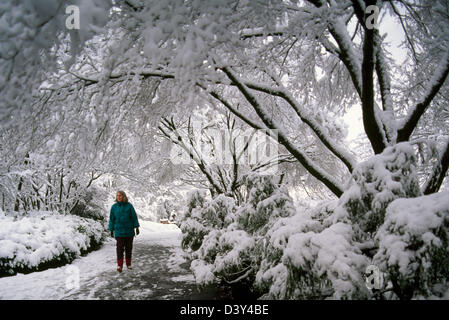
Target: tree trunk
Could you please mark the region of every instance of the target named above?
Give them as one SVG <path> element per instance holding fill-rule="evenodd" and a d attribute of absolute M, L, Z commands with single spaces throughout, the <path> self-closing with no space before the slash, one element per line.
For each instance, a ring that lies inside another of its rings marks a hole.
<path fill-rule="evenodd" d="M 363 47 L 362 78 L 362 102 L 363 120 L 364 128 L 375 154 L 379 154 L 384 150 L 386 146 L 382 129 L 378 120 L 376 112 L 376 107 L 374 99 L 374 70 L 375 62 L 374 29 L 365 28 L 365 35 Z M 367 6 L 371 4 L 375 4 L 376 1 L 367 2 Z"/>
<path fill-rule="evenodd" d="M 47 179 L 48 183 L 46 189 L 45 201 L 46 209 L 48 210 L 52 210 L 52 201 L 51 199 L 53 195 L 53 191 L 51 185 L 51 178 L 50 174 L 47 174 Z"/>
<path fill-rule="evenodd" d="M 63 169 L 61 169 L 60 179 L 60 183 L 59 198 L 59 207 L 61 211 L 61 214 L 63 209 L 62 203 L 63 189 L 64 186 L 63 183 L 64 174 L 63 176 Z"/>
<path fill-rule="evenodd" d="M 16 199 L 14 207 L 14 211 L 18 212 L 19 211 L 20 203 L 19 198 L 19 194 L 22 188 L 23 183 L 23 179 L 22 176 L 19 180 L 18 191 L 18 196 L 17 194 Z"/>
<path fill-rule="evenodd" d="M 436 164 L 428 181 L 424 187 L 424 194 L 426 195 L 438 192 L 443 182 L 449 167 L 449 139 L 447 139 L 445 147 L 442 155 Z"/>
<path fill-rule="evenodd" d="M 59 203 L 63 202 L 62 201 L 63 185 L 63 173 L 61 170 L 60 178 L 60 182 Z"/>

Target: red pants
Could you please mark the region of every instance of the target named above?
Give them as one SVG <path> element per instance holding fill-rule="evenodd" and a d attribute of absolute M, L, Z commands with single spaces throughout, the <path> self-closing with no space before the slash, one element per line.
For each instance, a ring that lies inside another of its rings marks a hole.
<path fill-rule="evenodd" d="M 135 237 L 116 237 L 116 244 L 117 262 L 118 266 L 122 267 L 123 265 L 123 259 L 124 253 L 125 251 L 126 266 L 131 266 L 133 239 Z"/>

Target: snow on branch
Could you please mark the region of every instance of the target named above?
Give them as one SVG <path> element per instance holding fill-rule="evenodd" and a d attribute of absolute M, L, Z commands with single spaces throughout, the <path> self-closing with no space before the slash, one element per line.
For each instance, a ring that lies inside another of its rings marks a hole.
<path fill-rule="evenodd" d="M 236 109 L 223 97 L 217 92 L 216 91 L 212 91 L 208 93 L 216 99 L 222 103 L 226 108 L 243 121 L 250 126 L 255 129 L 260 130 L 267 129 L 256 123 L 244 115 Z"/>
<path fill-rule="evenodd" d="M 443 85 L 449 73 L 449 49 L 444 55 L 439 64 L 437 68 L 434 72 L 433 76 L 429 82 L 426 92 L 420 102 L 416 104 L 409 113 L 407 117 L 405 118 L 401 127 L 398 131 L 398 135 L 397 140 L 399 142 L 408 141 L 410 137 L 417 125 L 421 117 L 425 112 L 429 106 L 433 99 L 439 91 Z"/>
<path fill-rule="evenodd" d="M 388 72 L 389 68 L 384 54 L 381 47 L 381 40 L 380 36 L 376 33 L 376 37 L 375 41 L 376 47 L 376 72 L 378 79 L 379 83 L 382 102 L 383 110 L 389 112 L 393 112 L 393 104 L 391 94 L 391 84 L 390 77 Z"/>
<path fill-rule="evenodd" d="M 209 171 L 208 166 L 202 158 L 200 153 L 196 149 L 191 139 L 188 147 L 186 143 L 181 135 L 178 131 L 173 119 L 169 120 L 165 118 L 161 122 L 162 126 L 159 124 L 158 128 L 169 140 L 182 148 L 186 152 L 187 152 L 197 165 L 200 170 L 206 177 L 210 184 L 215 190 L 219 194 L 225 193 L 225 190 L 220 187 L 219 183 L 216 182 L 213 176 L 212 172 Z M 168 130 L 174 134 L 174 136 L 170 135 L 165 129 Z"/>
<path fill-rule="evenodd" d="M 431 175 L 426 183 L 422 189 L 424 194 L 427 195 L 438 192 L 445 178 L 447 172 L 449 168 L 449 139 L 448 137 L 446 143 L 441 153 L 442 154 L 437 161 L 434 167 Z"/>
<path fill-rule="evenodd" d="M 361 61 L 354 47 L 350 34 L 348 33 L 346 21 L 347 16 L 341 16 L 328 21 L 328 29 L 330 33 L 338 46 L 336 47 L 328 40 L 323 37 L 319 40 L 326 50 L 332 54 L 336 55 L 345 66 L 350 76 L 355 89 L 360 97 L 362 96 L 362 74 Z M 307 2 L 312 3 L 315 7 L 320 8 L 326 5 L 326 1 L 316 0 L 308 0 Z M 332 5 L 336 5 L 334 2 Z"/>
<path fill-rule="evenodd" d="M 293 109 L 302 121 L 309 126 L 324 145 L 336 156 L 344 163 L 351 173 L 356 163 L 351 154 L 346 150 L 338 145 L 327 133 L 327 129 L 314 119 L 303 109 L 295 98 L 279 83 L 280 88 L 274 88 L 253 82 L 248 81 L 244 81 L 244 83 L 248 88 L 280 97 L 286 101 Z"/>
<path fill-rule="evenodd" d="M 277 28 L 274 30 L 267 30 L 263 28 L 252 28 L 250 29 L 244 29 L 239 32 L 240 38 L 245 39 L 254 37 L 269 36 L 279 36 L 283 35 L 285 31 L 284 28 Z"/>
<path fill-rule="evenodd" d="M 343 187 L 329 174 L 320 167 L 305 153 L 290 142 L 287 137 L 274 122 L 265 112 L 255 96 L 251 93 L 249 89 L 236 75 L 229 67 L 226 66 L 221 68 L 221 69 L 237 87 L 256 112 L 259 117 L 269 129 L 276 130 L 278 134 L 278 140 L 305 168 L 313 176 L 323 183 L 338 197 L 343 193 Z"/>

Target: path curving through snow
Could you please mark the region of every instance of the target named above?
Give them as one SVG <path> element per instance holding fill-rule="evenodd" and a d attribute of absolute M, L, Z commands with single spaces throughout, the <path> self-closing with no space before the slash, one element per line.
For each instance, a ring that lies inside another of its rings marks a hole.
<path fill-rule="evenodd" d="M 187 263 L 181 258 L 180 250 L 181 234 L 180 229 L 174 225 L 165 225 L 147 221 L 141 221 L 140 234 L 134 238 L 133 259 L 133 270 L 127 270 L 126 266 L 121 274 L 116 271 L 115 239 L 110 238 L 105 242 L 102 248 L 87 255 L 76 259 L 70 265 L 24 275 L 20 274 L 9 277 L 0 278 L 0 299 L 5 300 L 15 299 L 20 300 L 26 299 L 41 300 L 83 300 L 87 299 L 116 300 L 129 299 L 138 300 L 215 299 L 225 299 L 227 294 L 216 288 L 212 287 L 199 291 Z"/>

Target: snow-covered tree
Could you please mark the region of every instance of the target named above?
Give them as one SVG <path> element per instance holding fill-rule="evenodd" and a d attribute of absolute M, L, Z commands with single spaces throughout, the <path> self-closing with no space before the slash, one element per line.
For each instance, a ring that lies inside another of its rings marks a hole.
<path fill-rule="evenodd" d="M 281 2 L 245 2 L 231 1 L 182 3 L 174 0 L 162 3 L 156 2 L 124 1 L 117 4 L 120 9 L 114 11 L 109 28 L 118 32 L 108 35 L 107 62 L 101 70 L 74 64 L 73 70 L 68 76 L 68 89 L 75 90 L 74 83 L 97 87 L 102 86 L 101 97 L 112 84 L 123 85 L 150 78 L 176 81 L 170 91 L 180 94 L 188 89 L 189 95 L 200 94 L 220 102 L 228 110 L 254 128 L 278 130 L 279 141 L 306 170 L 338 197 L 344 192 L 343 182 L 357 164 L 355 158 L 341 143 L 342 133 L 334 118 L 356 103 L 361 107 L 365 132 L 375 155 L 381 153 L 386 147 L 412 139 L 423 115 L 430 109 L 438 114 L 444 111 L 444 98 L 445 82 L 448 72 L 447 36 L 448 22 L 444 15 L 445 1 L 415 3 L 370 1 L 306 1 L 297 3 Z M 416 57 L 401 65 L 391 59 L 388 45 L 380 30 L 369 26 L 365 20 L 372 18 L 365 9 L 374 4 L 388 17 L 398 22 L 407 38 L 403 48 Z M 315 144 L 326 150 L 334 163 L 341 163 L 337 176 L 326 169 L 324 156 L 319 161 L 310 157 L 306 150 L 295 143 L 287 122 L 296 118 L 295 123 L 299 123 L 308 129 Z M 444 164 L 438 174 L 431 175 L 431 181 L 440 181 L 448 169 Z M 418 84 L 421 89 L 406 97 L 401 93 Z M 432 15 L 442 16 L 437 25 L 429 20 Z M 441 184 L 428 182 L 435 192 Z M 447 138 L 443 132 L 439 143 L 444 143 Z M 444 154 L 447 144 L 443 144 L 440 154 Z M 412 72 L 425 69 L 434 72 Z M 419 76 L 407 76 L 410 72 Z M 415 36 L 409 40 L 412 31 Z M 425 50 L 430 45 L 433 50 Z"/>
<path fill-rule="evenodd" d="M 195 125 L 190 116 L 184 128 L 172 119 L 163 118 L 158 128 L 170 142 L 179 147 L 178 151 L 185 155 L 183 159 L 192 161 L 182 161 L 186 169 L 187 177 L 183 179 L 187 183 L 209 189 L 212 196 L 224 194 L 235 199 L 240 205 L 245 199 L 244 177 L 250 172 L 268 172 L 273 165 L 278 165 L 285 162 L 293 162 L 293 158 L 287 153 L 273 152 L 268 156 L 262 154 L 270 143 L 276 143 L 271 141 L 268 133 L 258 132 L 254 129 L 246 131 L 236 126 L 236 120 L 228 113 L 222 118 L 218 115 L 218 120 L 212 120 L 204 124 Z M 171 155 L 172 161 L 176 162 L 175 155 Z M 188 165 L 192 162 L 194 168 Z M 283 172 L 281 177 L 287 173 Z"/>

